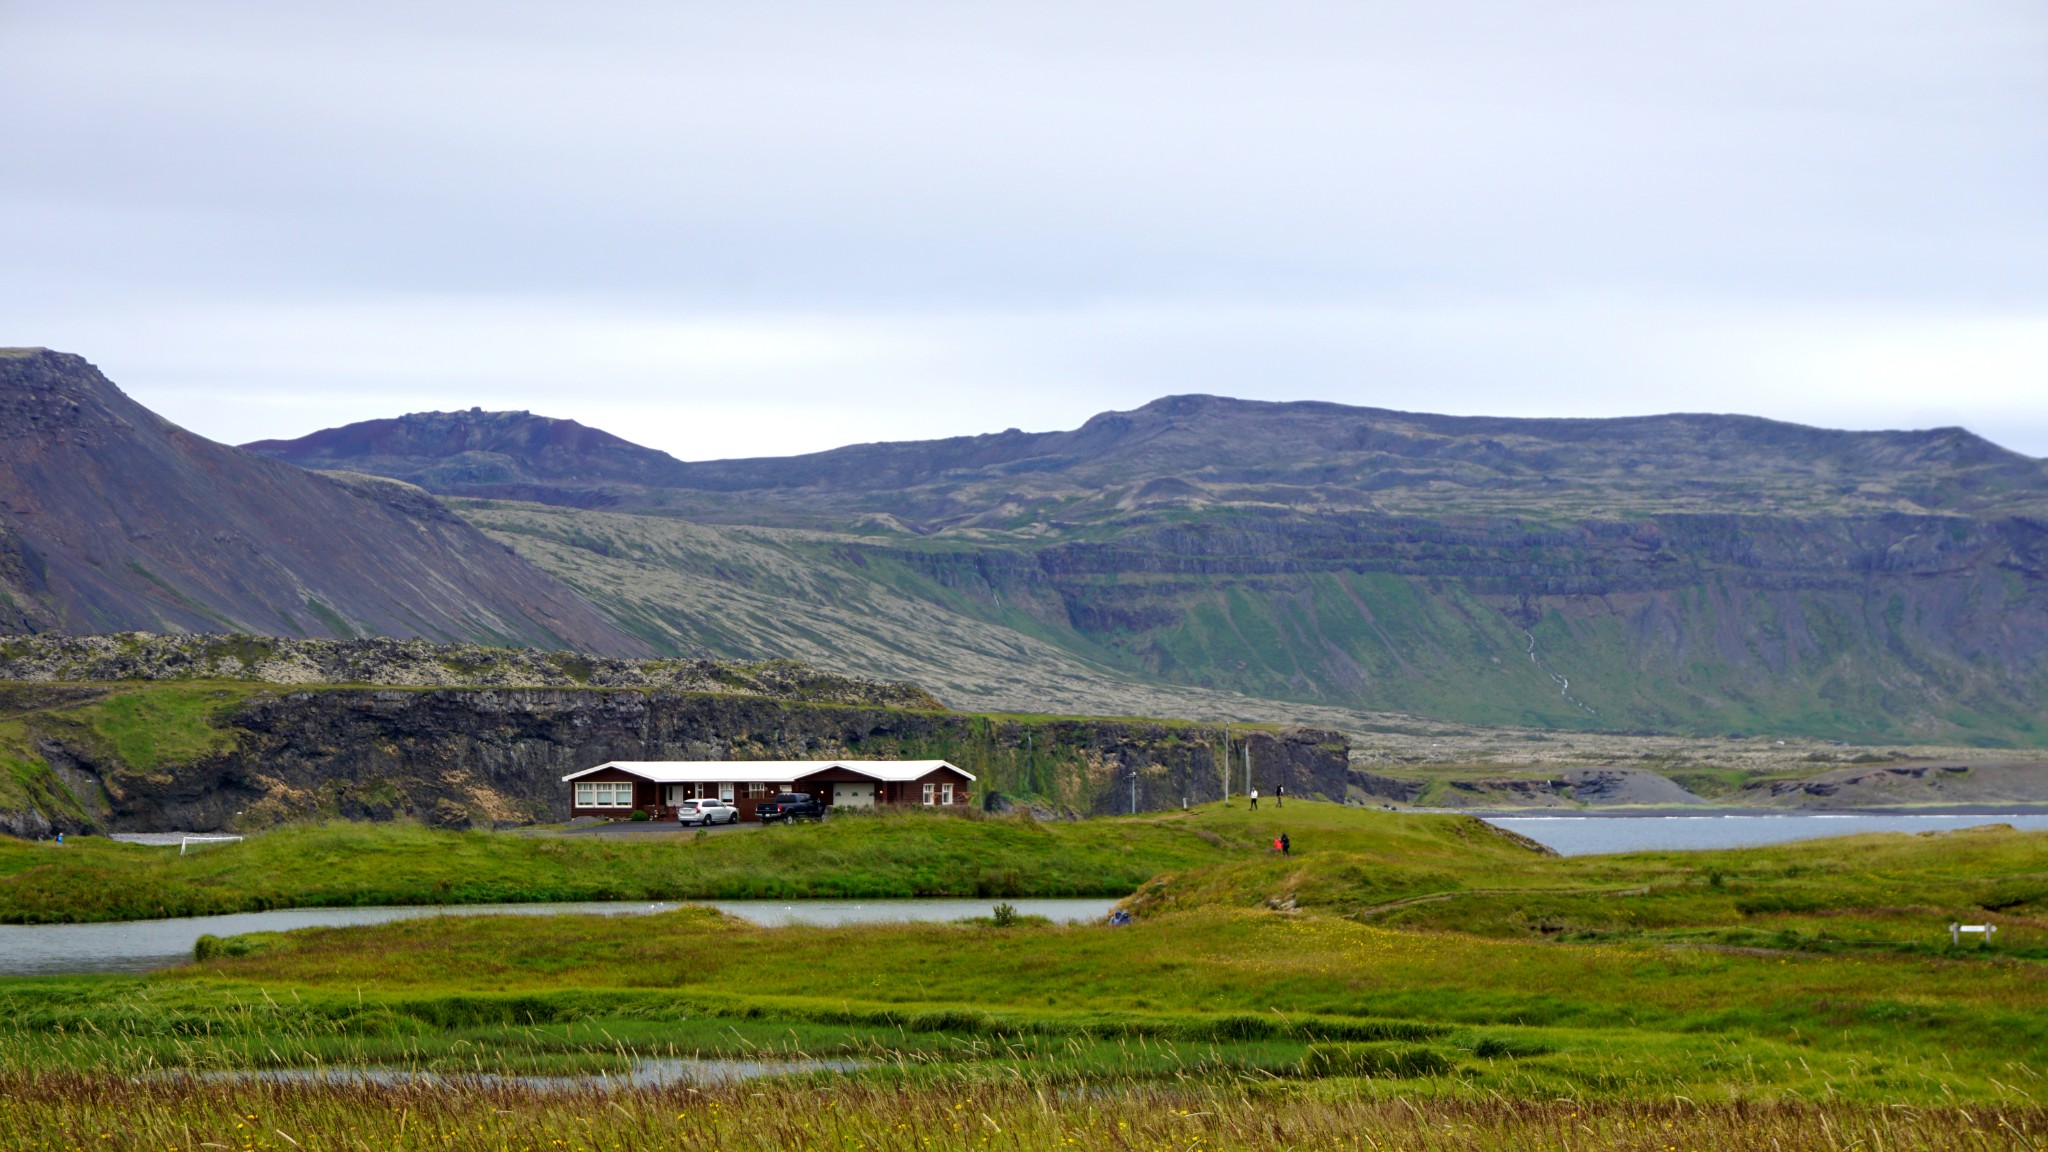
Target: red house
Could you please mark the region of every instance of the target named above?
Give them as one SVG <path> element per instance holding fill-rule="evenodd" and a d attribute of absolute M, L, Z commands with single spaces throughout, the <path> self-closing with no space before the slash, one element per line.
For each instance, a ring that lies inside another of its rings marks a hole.
<path fill-rule="evenodd" d="M 860 807 L 887 805 L 957 807 L 969 804 L 974 776 L 944 761 L 825 761 L 614 761 L 562 777 L 571 787 L 571 816 L 619 819 L 638 809 L 657 819 L 672 815 L 676 807 L 688 799 L 718 797 L 739 809 L 741 820 L 753 820 L 755 805 L 779 792 L 807 792 L 829 805 Z"/>

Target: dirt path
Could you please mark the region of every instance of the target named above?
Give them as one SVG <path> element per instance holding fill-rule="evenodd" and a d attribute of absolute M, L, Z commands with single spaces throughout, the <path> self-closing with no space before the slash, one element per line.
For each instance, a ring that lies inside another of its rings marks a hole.
<path fill-rule="evenodd" d="M 1580 887 L 1558 888 L 1491 888 L 1459 889 L 1404 898 L 1363 909 L 1349 914 L 1351 919 L 1366 919 L 1403 908 L 1429 903 L 1440 902 L 1464 896 L 1533 895 L 1594 895 L 1617 897 L 1647 894 L 1651 889 L 1641 886 L 1624 888 L 1594 888 Z"/>

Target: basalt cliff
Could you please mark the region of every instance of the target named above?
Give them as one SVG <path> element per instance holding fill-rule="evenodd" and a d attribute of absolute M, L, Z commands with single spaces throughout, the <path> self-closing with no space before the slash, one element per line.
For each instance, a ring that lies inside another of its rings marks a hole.
<path fill-rule="evenodd" d="M 248 638 L 122 636 L 63 641 L 37 638 L 0 647 L 0 769 L 0 831 L 26 837 L 65 831 L 252 830 L 287 820 L 415 818 L 446 826 L 503 825 L 566 819 L 568 794 L 560 776 L 613 759 L 945 758 L 978 776 L 977 792 L 995 808 L 1020 801 L 1050 814 L 1155 810 L 1218 798 L 1228 764 L 1240 792 L 1247 761 L 1259 786 L 1342 800 L 1350 787 L 1347 744 L 1339 733 L 1300 729 L 1231 729 L 1169 721 L 980 715 L 947 711 L 919 689 L 791 665 L 699 661 L 583 662 L 560 656 L 395 642 L 249 644 Z M 346 669 L 351 684 L 303 682 L 308 668 Z"/>

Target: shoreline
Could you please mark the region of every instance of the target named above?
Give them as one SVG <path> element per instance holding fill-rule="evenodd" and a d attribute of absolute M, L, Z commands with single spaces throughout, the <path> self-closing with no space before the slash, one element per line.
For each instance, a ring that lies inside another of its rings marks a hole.
<path fill-rule="evenodd" d="M 2048 815 L 2048 802 L 1996 804 L 1956 804 L 1917 806 L 1818 808 L 1756 808 L 1708 806 L 1618 807 L 1575 809 L 1541 808 L 1422 808 L 1404 809 L 1415 813 L 1468 815 L 1486 819 L 1606 819 L 1660 817 L 1908 817 L 2035 816 Z"/>

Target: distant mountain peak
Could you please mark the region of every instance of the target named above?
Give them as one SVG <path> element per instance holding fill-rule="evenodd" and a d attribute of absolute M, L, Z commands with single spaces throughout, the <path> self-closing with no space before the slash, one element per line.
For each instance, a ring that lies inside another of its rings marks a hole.
<path fill-rule="evenodd" d="M 714 520 L 736 514 L 748 491 L 774 503 L 788 523 L 856 523 L 861 516 L 885 514 L 928 527 L 1008 520 L 1027 504 L 1060 505 L 1062 519 L 1151 507 L 1161 500 L 1489 515 L 1527 511 L 1623 516 L 1682 510 L 1966 511 L 2048 505 L 2048 464 L 2013 453 L 1960 428 L 1875 433 L 1827 429 L 1738 414 L 1685 413 L 1613 418 L 1539 418 L 1442 415 L 1314 401 L 1264 401 L 1190 392 L 1164 396 L 1132 409 L 1098 413 L 1072 431 L 983 433 L 936 440 L 866 443 L 797 456 L 685 462 L 575 422 L 518 412 L 420 412 L 247 447 L 307 467 L 368 472 L 404 479 L 436 492 L 588 507 L 683 509 Z M 1182 481 L 1188 488 L 1147 486 L 1164 479 Z"/>
<path fill-rule="evenodd" d="M 506 487 L 661 483 L 683 466 L 674 457 L 569 419 L 541 416 L 528 411 L 489 411 L 475 406 L 469 410 L 420 412 L 321 430 L 297 439 L 257 441 L 243 446 L 246 450 L 312 469 L 375 472 L 445 492 L 481 491 Z"/>

